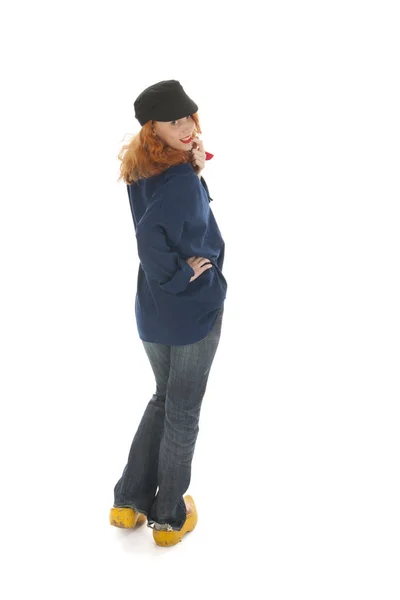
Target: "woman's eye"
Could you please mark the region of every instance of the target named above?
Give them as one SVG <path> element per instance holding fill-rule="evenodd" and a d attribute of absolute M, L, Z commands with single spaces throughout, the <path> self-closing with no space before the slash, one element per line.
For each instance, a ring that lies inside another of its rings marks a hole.
<path fill-rule="evenodd" d="M 172 121 L 171 124 L 173 125 L 178 121 Z M 190 115 L 186 117 L 186 119 L 190 119 L 191 117 L 191 115 Z"/>

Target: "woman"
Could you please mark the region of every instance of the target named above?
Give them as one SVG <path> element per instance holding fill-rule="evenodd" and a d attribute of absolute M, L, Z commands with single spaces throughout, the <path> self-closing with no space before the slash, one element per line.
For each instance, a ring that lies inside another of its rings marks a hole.
<path fill-rule="evenodd" d="M 142 127 L 139 133 L 120 151 L 121 178 L 126 182 L 136 235 L 140 263 L 138 275 L 135 311 L 138 331 L 153 370 L 156 382 L 156 391 L 147 406 L 131 445 L 128 461 L 114 489 L 114 505 L 110 513 L 110 524 L 120 527 L 131 527 L 146 521 L 153 530 L 153 538 L 158 545 L 170 546 L 180 541 L 186 532 L 193 530 L 197 522 L 197 512 L 193 497 L 184 494 L 189 486 L 201 406 L 211 366 L 219 343 L 227 284 L 222 272 L 225 245 L 209 204 L 211 199 L 201 173 L 208 157 L 198 136 L 201 132 L 196 105 L 187 95 L 177 80 L 160 81 L 145 89 L 134 102 L 135 115 Z"/>

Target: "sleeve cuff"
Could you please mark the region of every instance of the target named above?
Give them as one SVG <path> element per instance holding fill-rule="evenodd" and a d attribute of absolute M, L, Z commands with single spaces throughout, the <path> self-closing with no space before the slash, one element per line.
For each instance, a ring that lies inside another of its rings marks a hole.
<path fill-rule="evenodd" d="M 178 294 L 186 289 L 192 276 L 194 275 L 194 271 L 186 261 L 180 258 L 180 263 L 179 268 L 170 280 L 160 285 L 162 289 L 171 294 Z"/>

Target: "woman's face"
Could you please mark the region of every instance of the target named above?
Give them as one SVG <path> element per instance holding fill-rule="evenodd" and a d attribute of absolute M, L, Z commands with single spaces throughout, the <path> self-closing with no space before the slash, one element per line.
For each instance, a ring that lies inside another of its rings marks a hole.
<path fill-rule="evenodd" d="M 159 121 L 153 121 L 153 128 L 155 132 L 164 143 L 177 150 L 183 150 L 185 149 L 190 150 L 192 147 L 192 141 L 190 138 L 188 143 L 182 142 L 181 140 L 192 136 L 194 132 L 195 124 L 191 116 L 190 115 L 183 118 L 169 122 Z"/>

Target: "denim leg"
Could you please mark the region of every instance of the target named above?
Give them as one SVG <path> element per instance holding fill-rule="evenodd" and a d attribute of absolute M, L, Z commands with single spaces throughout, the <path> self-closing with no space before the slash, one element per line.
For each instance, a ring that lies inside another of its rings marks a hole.
<path fill-rule="evenodd" d="M 147 515 L 155 496 L 158 484 L 157 477 L 160 444 L 164 429 L 165 409 L 165 398 L 170 365 L 170 347 L 158 344 L 150 344 L 143 342 L 156 378 L 156 391 L 146 408 L 131 445 L 128 460 L 121 477 L 114 488 L 114 506 L 118 507 L 127 506 L 139 511 Z"/>
<path fill-rule="evenodd" d="M 128 460 L 121 477 L 114 488 L 114 506 L 118 507 L 127 506 L 146 514 L 157 490 L 157 472 L 159 448 L 164 426 L 165 401 L 154 395 L 148 404 L 146 408 L 131 445 Z"/>
<path fill-rule="evenodd" d="M 199 422 L 202 400 L 205 393 L 210 370 L 219 342 L 222 324 L 223 305 L 215 323 L 208 336 L 196 343 L 183 346 L 171 346 L 170 372 L 168 381 L 165 405 L 164 433 L 161 439 L 158 467 L 158 491 L 148 515 L 148 522 L 150 526 L 155 524 L 166 525 L 175 530 L 180 530 L 186 521 L 186 509 L 183 496 L 189 486 L 191 475 L 191 465 L 199 429 Z"/>

